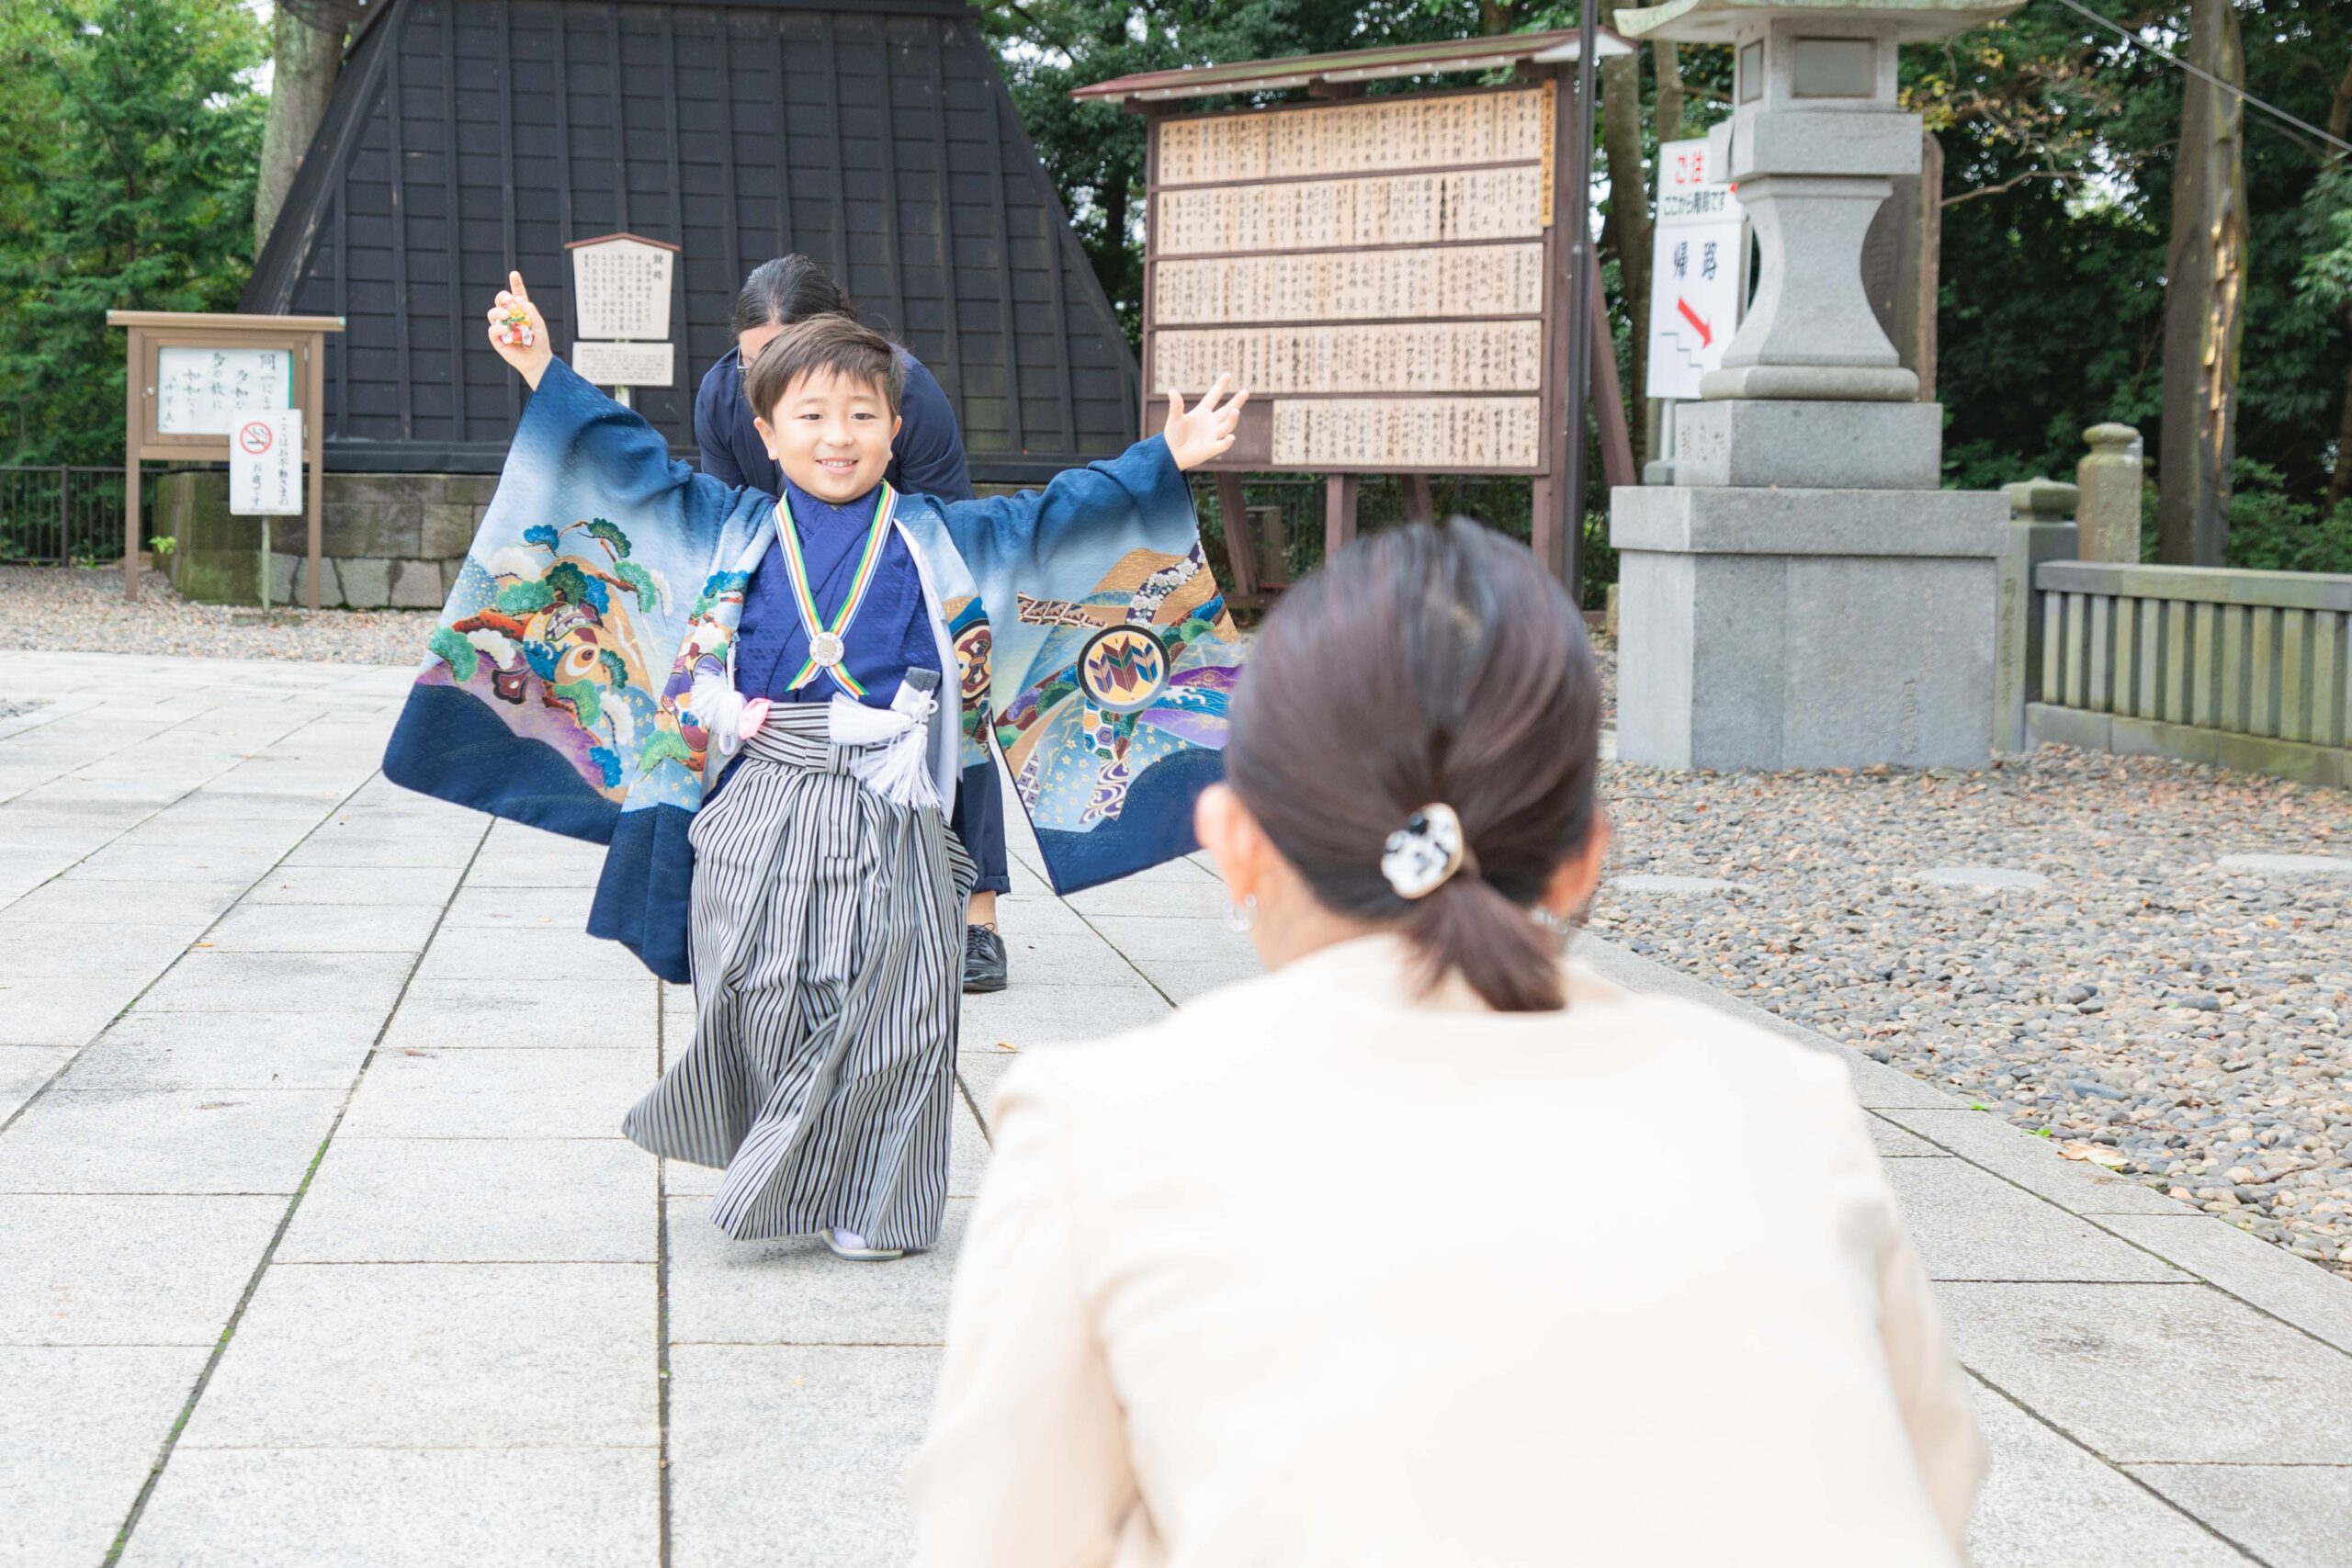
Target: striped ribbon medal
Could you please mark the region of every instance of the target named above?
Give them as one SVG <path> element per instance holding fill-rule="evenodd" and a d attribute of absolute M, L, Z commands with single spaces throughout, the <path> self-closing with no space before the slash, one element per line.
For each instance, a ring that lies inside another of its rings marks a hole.
<path fill-rule="evenodd" d="M 822 619 L 816 605 L 802 549 L 787 498 L 778 498 L 783 525 L 781 535 L 787 571 L 802 623 L 809 634 L 810 657 L 788 683 L 787 690 L 798 690 L 812 681 L 820 670 L 853 695 L 863 698 L 868 691 L 844 669 L 847 632 L 875 577 L 895 509 L 895 491 L 886 479 L 878 489 L 876 508 L 854 578 L 839 613 L 829 625 Z"/>

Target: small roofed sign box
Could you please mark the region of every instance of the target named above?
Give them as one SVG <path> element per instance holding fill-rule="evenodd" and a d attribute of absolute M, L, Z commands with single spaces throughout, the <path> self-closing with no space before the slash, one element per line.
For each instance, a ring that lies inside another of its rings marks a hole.
<path fill-rule="evenodd" d="M 576 339 L 659 342 L 670 339 L 673 270 L 679 246 L 633 234 L 618 233 L 569 243 L 573 275 Z"/>

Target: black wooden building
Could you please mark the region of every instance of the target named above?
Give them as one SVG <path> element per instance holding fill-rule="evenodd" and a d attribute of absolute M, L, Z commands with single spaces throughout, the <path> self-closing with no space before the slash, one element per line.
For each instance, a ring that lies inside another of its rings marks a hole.
<path fill-rule="evenodd" d="M 1119 449 L 1135 436 L 1137 367 L 968 11 L 958 0 L 885 0 L 869 6 L 774 0 L 679 4 L 593 0 L 391 0 L 360 35 L 240 308 L 247 311 L 343 315 L 347 330 L 327 341 L 325 457 L 330 469 L 460 473 L 497 468 L 521 403 L 520 385 L 484 344 L 483 311 L 511 265 L 522 267 L 563 352 L 571 344 L 569 241 L 623 230 L 682 245 L 673 312 L 679 384 L 636 391 L 636 405 L 689 456 L 695 382 L 729 348 L 731 299 L 751 265 L 797 250 L 831 269 L 869 321 L 895 334 L 933 368 L 959 411 L 975 479 L 1022 482 Z"/>

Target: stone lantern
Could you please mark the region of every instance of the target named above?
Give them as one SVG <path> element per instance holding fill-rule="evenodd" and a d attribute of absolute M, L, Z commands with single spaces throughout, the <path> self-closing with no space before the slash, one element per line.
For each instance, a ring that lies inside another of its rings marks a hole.
<path fill-rule="evenodd" d="M 1701 768 L 1983 765 L 1991 743 L 1997 557 L 2007 538 L 2005 496 L 1939 491 L 1941 407 L 1918 401 L 1919 385 L 1873 317 L 1860 277 L 1864 236 L 1896 177 L 1920 172 L 1921 121 L 1896 105 L 1897 47 L 1973 28 L 2012 12 L 2022 0 L 1819 0 L 1805 6 L 1751 0 L 1677 0 L 1617 17 L 1626 35 L 1731 46 L 1736 61 L 1734 115 L 1710 133 L 1710 163 L 1736 185 L 1762 258 L 1756 295 L 1719 367 L 1702 379 L 1702 401 L 1678 409 L 1672 485 L 1619 488 L 1612 495 L 1612 536 L 1621 562 L 1620 754 L 1631 761 Z"/>

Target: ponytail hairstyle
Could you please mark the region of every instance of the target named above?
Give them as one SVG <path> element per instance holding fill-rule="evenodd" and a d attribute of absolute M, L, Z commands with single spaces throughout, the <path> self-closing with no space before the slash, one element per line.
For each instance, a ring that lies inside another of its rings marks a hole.
<path fill-rule="evenodd" d="M 1545 1011 L 1564 1005 L 1556 942 L 1532 913 L 1557 868 L 1585 847 L 1596 827 L 1600 682 L 1579 615 L 1527 548 L 1466 519 L 1383 531 L 1352 546 L 1287 592 L 1255 638 L 1234 701 L 1225 757 L 1227 783 L 1318 901 L 1330 911 L 1400 932 L 1419 954 L 1423 989 L 1457 972 L 1489 1006 L 1500 1011 Z M 1389 840 L 1432 806 L 1450 807 L 1462 829 L 1457 868 L 1424 897 L 1408 898 L 1382 868 Z"/>
<path fill-rule="evenodd" d="M 759 264 L 747 276 L 736 299 L 731 320 L 731 334 L 740 340 L 743 333 L 763 326 L 787 326 L 815 315 L 836 314 L 856 319 L 852 300 L 832 277 L 805 254 L 793 254 Z"/>

